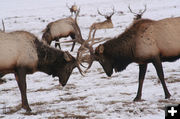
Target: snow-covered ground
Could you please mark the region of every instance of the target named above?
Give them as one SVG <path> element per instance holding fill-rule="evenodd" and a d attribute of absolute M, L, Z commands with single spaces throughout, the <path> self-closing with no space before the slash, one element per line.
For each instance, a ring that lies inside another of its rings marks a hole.
<path fill-rule="evenodd" d="M 58 80 L 46 74 L 38 72 L 27 76 L 27 94 L 30 106 L 33 111 L 29 114 L 25 113 L 25 110 L 21 110 L 21 99 L 19 90 L 13 74 L 6 75 L 3 79 L 7 82 L 0 84 L 0 118 L 13 119 L 17 118 L 18 119 L 55 118 L 85 118 L 108 119 L 114 119 L 118 118 L 123 119 L 164 119 L 165 115 L 164 109 L 166 104 L 176 104 L 180 103 L 180 62 L 178 61 L 171 63 L 163 63 L 164 70 L 167 86 L 172 96 L 169 100 L 164 99 L 164 93 L 161 85 L 158 80 L 157 75 L 153 66 L 149 64 L 144 84 L 142 97 L 143 101 L 139 102 L 133 102 L 133 99 L 136 95 L 138 84 L 138 68 L 137 64 L 132 64 L 127 67 L 127 69 L 119 73 L 114 73 L 111 78 L 107 77 L 102 68 L 96 61 L 89 71 L 84 77 L 80 75 L 77 69 L 74 70 L 66 86 L 64 87 L 60 86 Z M 81 7 L 80 15 L 78 18 L 78 22 L 83 36 L 86 40 L 89 31 L 88 27 L 94 22 L 99 21 L 103 21 L 105 18 L 97 14 L 98 7 L 103 13 L 110 12 L 114 5 L 114 7 L 117 12 L 112 18 L 114 25 L 114 29 L 100 30 L 96 32 L 96 37 L 111 37 L 116 36 L 124 31 L 132 22 L 134 15 L 129 12 L 128 5 L 130 5 L 133 11 L 137 12 L 141 9 L 144 9 L 144 5 L 147 4 L 147 11 L 144 13 L 143 18 L 150 18 L 156 20 L 171 17 L 180 16 L 180 0 L 91 0 L 87 1 L 83 0 L 23 0 L 0 0 L 0 20 L 3 19 L 5 23 L 6 31 L 25 30 L 35 34 L 40 40 L 42 35 L 42 31 L 49 22 L 62 18 L 68 17 L 70 13 L 66 6 L 66 2 L 70 5 L 74 4 L 74 2 Z M 62 44 L 62 50 L 71 50 L 71 44 Z M 71 54 L 75 56 L 79 45 L 75 45 L 75 50 Z M 121 10 L 124 14 L 123 15 L 119 14 Z M 0 28 L 2 28 L 1 23 Z"/>

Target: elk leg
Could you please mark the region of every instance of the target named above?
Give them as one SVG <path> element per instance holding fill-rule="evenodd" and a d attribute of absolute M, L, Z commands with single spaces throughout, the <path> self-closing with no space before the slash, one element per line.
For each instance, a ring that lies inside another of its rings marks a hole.
<path fill-rule="evenodd" d="M 140 64 L 139 67 L 139 82 L 138 91 L 136 97 L 135 96 L 134 101 L 140 101 L 141 99 L 142 93 L 142 89 L 145 76 L 147 67 L 147 64 Z"/>
<path fill-rule="evenodd" d="M 76 43 L 76 41 L 74 41 L 72 45 L 71 52 L 74 50 L 74 47 Z"/>
<path fill-rule="evenodd" d="M 74 49 L 74 47 L 76 43 L 76 42 L 77 41 L 73 41 L 72 48 L 71 49 L 71 53 Z M 75 40 L 75 35 L 74 34 L 70 34 L 70 37 L 74 40 Z"/>
<path fill-rule="evenodd" d="M 60 42 L 59 43 L 59 38 L 55 38 L 54 40 L 56 41 L 55 44 L 55 48 L 58 47 L 60 48 L 58 49 L 61 49 Z"/>
<path fill-rule="evenodd" d="M 18 86 L 20 90 L 22 103 L 22 108 L 23 108 L 28 112 L 32 111 L 31 110 L 28 103 L 26 92 L 26 87 L 27 89 L 26 84 L 26 74 L 25 69 L 22 68 L 18 68 L 15 74 L 16 80 L 18 84 Z"/>
<path fill-rule="evenodd" d="M 158 76 L 160 80 L 163 87 L 163 88 L 165 95 L 165 99 L 170 98 L 171 95 L 170 94 L 167 88 L 166 84 L 164 80 L 164 75 L 161 61 L 159 57 L 155 57 L 155 59 L 153 61 L 153 65 L 154 65 Z"/>

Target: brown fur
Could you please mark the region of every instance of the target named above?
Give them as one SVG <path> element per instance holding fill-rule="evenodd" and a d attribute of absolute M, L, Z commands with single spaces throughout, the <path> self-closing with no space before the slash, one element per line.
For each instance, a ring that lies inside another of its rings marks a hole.
<path fill-rule="evenodd" d="M 42 38 L 42 40 L 46 42 L 46 43 L 50 45 L 52 41 L 59 41 L 60 38 L 66 37 L 70 36 L 73 39 L 75 39 L 75 32 L 76 32 L 71 24 L 71 23 L 74 24 L 75 24 L 75 20 L 73 18 L 69 17 L 70 18 L 66 18 L 62 19 L 49 23 L 44 31 Z M 73 50 L 73 46 L 71 50 L 71 51 Z M 60 49 L 60 45 L 59 43 L 59 47 Z"/>
<path fill-rule="evenodd" d="M 21 93 L 22 103 L 22 108 L 26 109 L 26 111 L 31 111 L 30 107 L 29 106 L 26 94 L 26 76 L 27 74 L 31 74 L 37 71 L 41 71 L 53 76 L 57 76 L 59 78 L 59 82 L 64 86 L 65 86 L 74 68 L 77 67 L 77 62 L 75 58 L 67 52 L 63 52 L 63 51 L 52 48 L 39 41 L 34 35 L 28 32 L 22 31 L 14 31 L 16 32 L 6 33 L 0 32 L 0 77 L 1 77 L 6 74 L 10 73 L 14 73 Z"/>
<path fill-rule="evenodd" d="M 180 17 L 176 17 L 178 18 L 169 18 L 157 21 L 150 20 L 146 19 L 141 19 L 133 22 L 133 24 L 121 34 L 119 36 L 112 39 L 97 47 L 95 51 L 95 58 L 103 67 L 103 68 L 108 76 L 111 76 L 113 72 L 113 68 L 116 71 L 120 71 L 125 69 L 130 63 L 135 62 L 139 64 L 140 71 L 139 76 L 139 86 L 137 95 L 135 99 L 133 100 L 137 101 L 141 99 L 141 94 L 143 81 L 146 72 L 147 64 L 152 62 L 155 67 L 160 80 L 163 86 L 164 91 L 165 95 L 165 98 L 169 98 L 170 94 L 168 90 L 164 81 L 164 76 L 161 62 L 166 61 L 174 61 L 180 58 Z M 102 49 L 104 50 L 99 50 Z"/>

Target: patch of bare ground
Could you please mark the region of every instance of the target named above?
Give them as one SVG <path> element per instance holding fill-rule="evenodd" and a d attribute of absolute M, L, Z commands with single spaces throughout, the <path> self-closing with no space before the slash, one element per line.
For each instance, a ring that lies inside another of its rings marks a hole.
<path fill-rule="evenodd" d="M 70 101 L 83 100 L 88 97 L 84 97 L 82 96 L 80 97 L 70 97 L 64 98 L 60 98 L 61 101 L 66 101 L 66 102 Z"/>
<path fill-rule="evenodd" d="M 180 82 L 180 78 L 170 77 L 169 76 L 167 82 L 169 83 L 173 83 Z"/>
<path fill-rule="evenodd" d="M 36 90 L 32 90 L 28 92 L 39 92 L 50 91 L 58 89 L 60 90 L 62 87 L 58 85 L 56 85 L 50 88 L 41 88 Z"/>
<path fill-rule="evenodd" d="M 3 114 L 13 114 L 20 110 L 21 110 L 21 104 L 19 104 L 19 105 L 11 107 L 6 107 L 5 104 L 3 108 L 0 108 L 3 110 Z"/>
<path fill-rule="evenodd" d="M 116 104 L 121 102 L 119 101 L 110 101 L 106 102 L 100 102 L 101 104 L 110 105 Z"/>
<path fill-rule="evenodd" d="M 50 119 L 87 119 L 91 117 L 87 116 L 80 115 L 70 114 L 66 114 L 63 116 L 52 116 L 47 118 Z"/>
<path fill-rule="evenodd" d="M 130 93 L 119 93 L 122 95 L 133 95 Z"/>
<path fill-rule="evenodd" d="M 171 99 L 162 99 L 158 100 L 159 103 L 163 103 L 164 105 L 164 103 L 167 104 L 179 104 L 180 102 L 179 100 Z"/>

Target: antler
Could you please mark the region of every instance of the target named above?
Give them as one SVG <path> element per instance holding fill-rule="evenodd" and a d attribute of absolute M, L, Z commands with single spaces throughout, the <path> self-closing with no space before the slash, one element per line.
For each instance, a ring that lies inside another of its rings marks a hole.
<path fill-rule="evenodd" d="M 140 12 L 143 10 L 139 10 L 139 13 L 136 13 L 131 10 L 130 5 L 128 7 L 131 13 L 135 14 L 136 17 L 134 19 L 136 20 L 141 19 L 142 15 L 145 13 L 146 9 L 146 5 L 143 6 L 145 6 L 145 10 L 144 8 L 143 12 Z"/>
<path fill-rule="evenodd" d="M 69 10 L 71 8 L 71 6 L 70 8 L 66 2 L 66 6 Z"/>
<path fill-rule="evenodd" d="M 145 13 L 146 9 L 146 5 L 143 6 L 145 7 L 142 13 L 140 9 L 139 13 L 140 11 L 141 13 L 140 12 L 141 16 Z"/>
<path fill-rule="evenodd" d="M 131 13 L 132 13 L 137 15 L 138 13 L 133 12 L 130 7 L 130 4 L 128 7 Z"/>
<path fill-rule="evenodd" d="M 98 8 L 97 10 L 98 14 L 105 17 L 107 19 L 111 19 L 112 15 L 114 15 L 115 11 L 114 6 L 113 9 L 111 10 L 113 10 L 111 14 L 110 15 L 104 14 L 102 14 L 99 10 Z"/>
<path fill-rule="evenodd" d="M 75 21 L 77 24 L 77 17 L 79 16 L 80 8 L 79 6 L 79 10 L 78 8 L 76 15 L 75 16 Z"/>
<path fill-rule="evenodd" d="M 94 42 L 95 32 L 96 34 L 96 29 L 94 30 L 92 38 L 90 37 L 89 36 L 87 40 L 85 40 L 83 39 L 81 33 L 80 29 L 76 21 L 74 24 L 74 22 L 68 21 L 72 26 L 76 32 L 75 31 L 75 36 L 76 36 L 75 40 L 67 41 L 64 42 L 73 42 L 75 41 L 81 44 L 81 45 L 78 50 L 77 55 L 76 59 L 77 58 L 78 65 L 82 63 L 80 62 L 87 62 L 89 64 L 86 70 L 84 71 L 86 71 L 91 67 L 94 60 L 94 53 L 93 48 L 92 46 L 97 43 L 104 41 L 104 40 L 96 42 Z M 84 56 L 83 58 L 83 54 L 87 51 L 85 50 L 88 50 L 90 54 L 91 55 L 86 55 L 86 59 Z"/>

